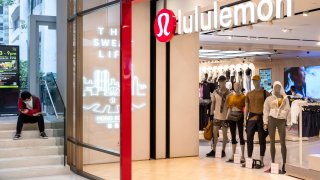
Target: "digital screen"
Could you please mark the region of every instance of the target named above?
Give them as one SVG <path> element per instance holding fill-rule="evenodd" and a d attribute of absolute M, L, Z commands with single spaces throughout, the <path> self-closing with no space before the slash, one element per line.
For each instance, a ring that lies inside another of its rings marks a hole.
<path fill-rule="evenodd" d="M 18 64 L 19 60 L 19 47 L 17 46 L 0 46 L 0 88 L 18 88 L 19 76 Z"/>
<path fill-rule="evenodd" d="M 290 94 L 290 91 L 291 87 L 295 87 L 296 91 L 296 93 L 301 95 L 303 97 L 307 97 L 315 99 L 320 99 L 320 90 L 319 92 L 320 86 L 319 82 L 320 76 L 320 66 L 310 66 L 306 67 L 293 67 L 285 68 L 284 73 L 284 78 L 285 90 L 287 94 Z"/>
<path fill-rule="evenodd" d="M 263 87 L 266 91 L 270 91 L 272 88 L 272 69 L 260 69 L 259 72 L 261 79 L 261 87 Z"/>

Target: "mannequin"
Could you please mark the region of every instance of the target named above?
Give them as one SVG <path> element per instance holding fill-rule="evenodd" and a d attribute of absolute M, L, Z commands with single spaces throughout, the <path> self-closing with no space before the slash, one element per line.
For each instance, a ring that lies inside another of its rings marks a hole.
<path fill-rule="evenodd" d="M 231 73 L 230 69 L 227 69 L 226 72 L 226 77 L 228 81 L 229 81 L 231 77 Z"/>
<path fill-rule="evenodd" d="M 261 88 L 260 83 L 261 79 L 259 75 L 255 75 L 252 79 L 255 87 L 255 90 L 252 91 L 247 94 L 245 104 L 245 114 L 244 114 L 247 132 L 247 145 L 248 157 L 252 159 L 253 148 L 254 144 L 253 143 L 255 132 L 258 131 L 260 148 L 260 163 L 255 166 L 256 169 L 259 169 L 265 166 L 263 162 L 266 148 L 266 138 L 268 134 L 264 129 L 263 120 L 263 107 L 265 99 L 270 96 L 270 93 L 269 93 Z"/>
<path fill-rule="evenodd" d="M 285 168 L 287 151 L 286 144 L 286 122 L 289 126 L 291 120 L 290 113 L 291 112 L 289 99 L 288 98 L 281 83 L 277 81 L 273 85 L 273 91 L 272 95 L 267 98 L 264 104 L 264 115 L 263 119 L 264 123 L 264 130 L 268 130 L 270 138 L 270 148 L 272 163 L 275 163 L 275 151 L 276 153 L 275 144 L 275 137 L 276 129 L 278 129 L 280 140 L 281 148 L 281 152 L 283 160 L 283 164 L 281 174 L 286 174 Z M 268 171 L 271 171 L 271 167 Z"/>
<path fill-rule="evenodd" d="M 206 157 L 215 157 L 216 146 L 218 142 L 219 129 L 222 129 L 223 135 L 222 157 L 226 157 L 225 150 L 228 139 L 227 134 L 228 127 L 229 125 L 227 119 L 226 121 L 227 113 L 227 99 L 230 93 L 230 92 L 226 87 L 226 77 L 224 76 L 220 76 L 218 80 L 219 84 L 219 89 L 215 90 L 212 96 L 211 115 L 215 114 L 214 115 L 213 126 L 213 142 L 212 151 L 206 155 L 208 156 Z"/>
<path fill-rule="evenodd" d="M 231 73 L 231 78 L 232 88 L 234 91 L 234 83 L 236 82 L 235 79 L 236 81 L 235 75 L 236 77 L 236 71 L 233 67 Z"/>
<path fill-rule="evenodd" d="M 246 90 L 247 92 L 251 91 L 251 84 L 252 70 L 248 67 L 245 72 L 246 76 Z"/>
<path fill-rule="evenodd" d="M 242 90 L 243 88 L 243 70 L 241 67 L 240 70 L 238 72 L 238 81 L 240 84 Z"/>
<path fill-rule="evenodd" d="M 233 162 L 234 160 L 234 155 L 236 151 L 237 142 L 236 137 L 236 128 L 238 128 L 238 130 L 241 148 L 241 162 L 244 163 L 245 159 L 244 160 L 245 141 L 243 136 L 244 126 L 244 119 L 243 117 L 244 115 L 242 111 L 245 106 L 245 96 L 241 91 L 241 87 L 239 83 L 235 83 L 234 86 L 234 93 L 228 97 L 227 101 L 228 109 L 228 113 L 227 118 L 231 112 L 235 112 L 240 114 L 240 120 L 236 121 L 235 121 L 228 119 L 229 121 L 230 130 L 232 137 L 232 153 L 231 158 L 226 162 Z"/>

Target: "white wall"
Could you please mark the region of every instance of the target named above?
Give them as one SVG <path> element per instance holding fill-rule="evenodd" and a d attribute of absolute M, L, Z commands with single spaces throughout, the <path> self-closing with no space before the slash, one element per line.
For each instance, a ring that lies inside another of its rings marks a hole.
<path fill-rule="evenodd" d="M 198 87 L 198 78 L 199 64 L 198 60 L 199 40 L 199 34 L 195 33 L 190 35 L 176 36 L 171 42 L 171 55 L 170 60 L 171 62 L 170 67 L 171 70 L 170 85 L 170 155 L 172 157 L 197 156 L 199 153 L 199 134 L 198 130 L 199 126 L 199 110 Z"/>
<path fill-rule="evenodd" d="M 150 35 L 149 37 L 150 29 L 150 2 L 146 1 L 148 2 L 136 3 L 133 4 L 132 33 L 133 44 L 132 49 L 132 58 L 134 70 L 134 76 L 140 79 L 138 83 L 145 84 L 147 88 L 141 92 L 147 96 L 138 96 L 135 94 L 132 98 L 132 102 L 135 104 L 145 104 L 144 108 L 137 110 L 133 110 L 132 115 L 132 154 L 133 160 L 145 160 L 150 158 L 150 92 Z"/>

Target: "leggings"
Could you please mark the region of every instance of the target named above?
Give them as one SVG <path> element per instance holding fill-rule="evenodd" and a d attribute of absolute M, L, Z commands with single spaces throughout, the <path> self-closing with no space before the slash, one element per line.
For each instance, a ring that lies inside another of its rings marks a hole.
<path fill-rule="evenodd" d="M 244 124 L 244 120 L 243 115 L 239 121 L 229 121 L 229 123 L 232 139 L 232 144 L 236 144 L 238 143 L 236 139 L 236 128 L 238 128 L 239 137 L 240 141 L 240 145 L 244 145 L 245 143 L 245 141 L 243 135 L 244 127 L 243 122 Z"/>
<path fill-rule="evenodd" d="M 274 117 L 269 117 L 268 129 L 270 138 L 270 149 L 272 161 L 274 164 L 275 160 L 276 149 L 275 146 L 275 140 L 276 128 L 278 128 L 279 138 L 280 136 L 281 152 L 282 156 L 284 165 L 286 162 L 287 151 L 286 144 L 286 120 L 273 118 Z"/>
<path fill-rule="evenodd" d="M 268 136 L 268 132 L 263 129 L 263 116 L 261 115 L 259 115 L 257 120 L 248 120 L 247 125 L 247 141 L 248 157 L 251 158 L 252 156 L 253 151 L 254 143 L 253 144 L 255 132 L 258 131 L 260 148 L 260 156 L 264 156 L 265 155 L 266 147 L 266 137 Z"/>

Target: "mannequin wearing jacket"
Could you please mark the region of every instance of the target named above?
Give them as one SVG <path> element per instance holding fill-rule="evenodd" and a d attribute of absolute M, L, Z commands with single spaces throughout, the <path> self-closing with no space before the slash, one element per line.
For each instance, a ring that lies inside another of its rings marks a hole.
<path fill-rule="evenodd" d="M 276 151 L 275 146 L 275 137 L 276 129 L 278 129 L 279 137 L 280 137 L 281 151 L 282 156 L 283 160 L 282 172 L 280 173 L 286 173 L 285 168 L 287 151 L 286 144 L 286 122 L 289 126 L 290 122 L 290 105 L 289 100 L 287 96 L 281 83 L 277 81 L 273 84 L 273 91 L 272 96 L 268 97 L 265 102 L 264 105 L 264 115 L 263 119 L 264 123 L 264 130 L 268 130 L 270 138 L 270 149 L 272 161 L 272 163 L 275 163 L 275 155 Z"/>
<path fill-rule="evenodd" d="M 237 121 L 233 121 L 229 119 L 228 118 L 229 122 L 230 130 L 232 138 L 232 153 L 231 158 L 226 162 L 234 162 L 234 155 L 236 151 L 237 143 L 238 143 L 236 139 L 236 128 L 238 128 L 238 133 L 240 141 L 241 149 L 241 160 L 242 164 L 245 160 L 244 158 L 245 142 L 243 135 L 244 131 L 244 118 L 243 111 L 242 111 L 245 106 L 245 96 L 241 91 L 241 85 L 238 83 L 234 83 L 234 88 L 235 92 L 228 97 L 227 102 L 228 109 L 228 113 L 227 118 L 231 112 L 235 112 L 241 114 L 240 118 L 241 119 Z"/>
<path fill-rule="evenodd" d="M 219 89 L 218 89 L 212 94 L 211 115 L 214 115 L 213 124 L 213 142 L 212 151 L 206 155 L 208 156 L 206 157 L 215 157 L 215 154 L 216 146 L 218 142 L 219 129 L 222 129 L 223 135 L 223 137 L 222 157 L 226 156 L 225 152 L 225 148 L 228 140 L 227 133 L 227 129 L 228 131 L 229 124 L 226 118 L 227 118 L 227 109 L 228 111 L 227 104 L 227 99 L 230 93 L 230 92 L 226 87 L 226 77 L 224 76 L 220 76 L 218 80 L 219 84 Z"/>

